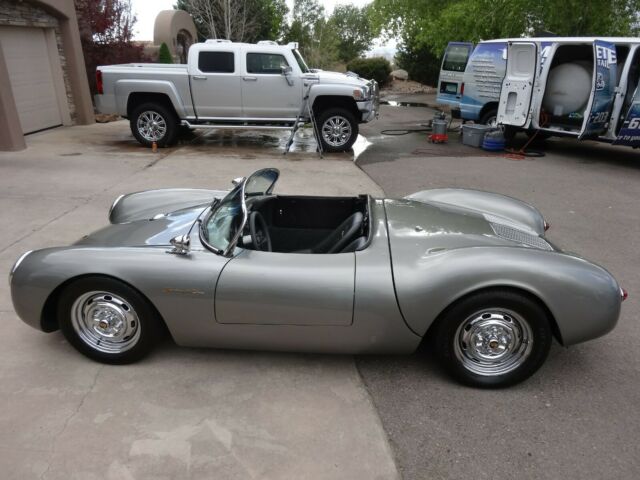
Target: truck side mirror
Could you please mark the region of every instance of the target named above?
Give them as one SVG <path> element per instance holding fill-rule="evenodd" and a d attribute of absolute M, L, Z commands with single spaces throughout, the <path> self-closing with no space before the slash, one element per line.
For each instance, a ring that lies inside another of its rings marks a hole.
<path fill-rule="evenodd" d="M 282 75 L 285 76 L 287 82 L 289 86 L 293 86 L 294 85 L 294 81 L 291 77 L 293 70 L 291 66 L 282 66 L 281 69 Z"/>

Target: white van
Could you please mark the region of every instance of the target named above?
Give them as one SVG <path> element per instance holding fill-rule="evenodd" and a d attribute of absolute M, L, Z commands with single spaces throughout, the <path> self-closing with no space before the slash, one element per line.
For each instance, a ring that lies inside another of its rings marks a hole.
<path fill-rule="evenodd" d="M 483 41 L 476 46 L 468 57 L 461 81 L 457 87 L 451 84 L 457 80 L 444 68 L 449 48 L 455 49 L 458 66 L 460 62 L 461 42 L 454 42 L 447 48 L 438 86 L 438 103 L 449 105 L 455 117 L 487 124 L 501 124 L 513 130 L 542 131 L 547 135 L 566 136 L 592 139 L 635 147 L 640 147 L 640 95 L 637 90 L 640 76 L 640 38 L 547 37 L 543 38 L 517 38 Z"/>

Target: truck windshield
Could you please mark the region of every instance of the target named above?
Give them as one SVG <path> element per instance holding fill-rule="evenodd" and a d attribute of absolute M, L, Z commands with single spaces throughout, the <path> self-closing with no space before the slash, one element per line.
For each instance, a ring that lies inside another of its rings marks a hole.
<path fill-rule="evenodd" d="M 292 51 L 295 58 L 303 74 L 304 73 L 309 73 L 309 69 L 303 58 L 296 48 L 292 50 Z"/>

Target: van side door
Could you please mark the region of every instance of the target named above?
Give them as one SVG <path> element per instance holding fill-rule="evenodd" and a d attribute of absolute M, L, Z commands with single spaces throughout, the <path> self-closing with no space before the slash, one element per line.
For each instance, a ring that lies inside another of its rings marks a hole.
<path fill-rule="evenodd" d="M 497 123 L 519 127 L 527 127 L 530 120 L 530 110 L 535 76 L 538 71 L 538 60 L 537 45 L 532 42 L 509 42 L 507 46 L 507 56 L 506 73 L 503 81 L 498 108 Z"/>
<path fill-rule="evenodd" d="M 593 45 L 594 53 L 594 62 L 593 85 L 589 102 L 586 111 L 585 120 L 578 138 L 581 139 L 601 135 L 605 133 L 609 125 L 610 117 L 615 97 L 615 91 L 617 84 L 617 67 L 616 48 L 614 44 L 600 40 L 596 40 Z"/>
<path fill-rule="evenodd" d="M 463 76 L 473 47 L 473 43 L 457 42 L 449 42 L 444 54 L 440 71 L 438 85 L 437 103 L 449 105 L 457 107 L 463 92 L 462 91 Z"/>

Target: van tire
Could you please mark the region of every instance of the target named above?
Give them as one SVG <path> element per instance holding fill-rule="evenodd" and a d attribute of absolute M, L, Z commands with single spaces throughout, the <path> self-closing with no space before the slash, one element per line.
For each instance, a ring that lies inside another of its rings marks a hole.
<path fill-rule="evenodd" d="M 479 121 L 481 124 L 493 126 L 497 126 L 497 109 L 490 109 L 483 115 L 482 116 Z"/>

